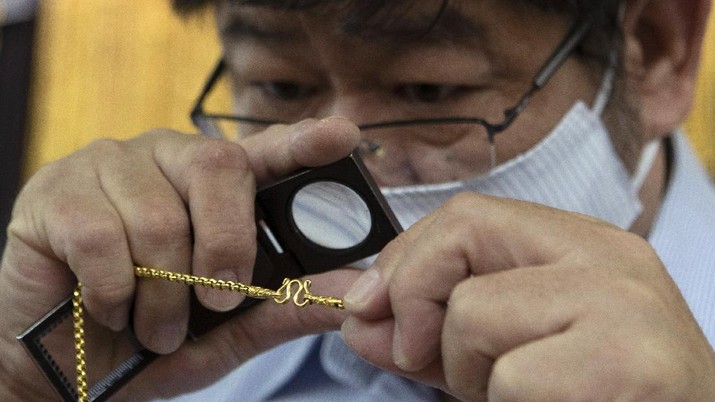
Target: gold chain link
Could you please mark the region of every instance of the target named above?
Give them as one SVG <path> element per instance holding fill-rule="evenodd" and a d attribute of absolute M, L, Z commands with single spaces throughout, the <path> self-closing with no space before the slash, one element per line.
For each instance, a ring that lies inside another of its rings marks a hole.
<path fill-rule="evenodd" d="M 135 276 L 140 278 L 161 279 L 181 283 L 191 286 L 200 286 L 212 289 L 237 292 L 252 298 L 265 299 L 272 299 L 279 304 L 284 304 L 291 300 L 296 306 L 301 307 L 314 304 L 340 309 L 345 308 L 341 298 L 314 295 L 310 292 L 311 280 L 284 279 L 281 287 L 276 291 L 269 289 L 237 282 L 221 280 L 168 271 L 159 269 L 140 267 L 135 267 Z M 87 379 L 85 348 L 85 339 L 83 313 L 83 306 L 81 292 L 82 284 L 78 283 L 73 295 L 73 313 L 78 402 L 89 402 L 89 395 Z"/>
<path fill-rule="evenodd" d="M 81 293 L 82 284 L 78 282 L 73 294 L 73 317 L 74 339 L 76 358 L 76 369 L 77 385 L 78 401 L 83 402 L 87 402 L 89 399 L 87 378 L 85 354 L 84 326 L 83 313 L 83 305 Z"/>

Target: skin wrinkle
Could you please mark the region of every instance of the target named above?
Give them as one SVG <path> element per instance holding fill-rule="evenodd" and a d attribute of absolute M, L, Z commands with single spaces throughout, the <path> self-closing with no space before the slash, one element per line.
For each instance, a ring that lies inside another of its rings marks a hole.
<path fill-rule="evenodd" d="M 528 43 L 531 38 L 533 31 L 525 31 L 522 36 L 525 40 L 513 40 L 509 43 L 505 45 L 493 46 L 489 49 L 485 49 L 485 54 L 489 56 L 497 54 L 499 49 L 507 50 L 512 59 L 505 58 L 499 61 L 500 68 L 493 68 L 489 70 L 495 72 L 491 78 L 502 77 L 512 77 L 509 83 L 497 81 L 489 85 L 499 85 L 500 89 L 497 93 L 501 92 L 505 100 L 502 106 L 497 106 L 502 102 L 490 102 L 494 109 L 494 112 L 484 114 L 495 116 L 490 119 L 495 121 L 506 106 L 511 104 L 528 86 L 527 84 L 537 70 L 543 63 L 552 49 L 536 52 L 530 51 L 525 53 L 532 55 L 530 58 L 530 63 L 521 69 L 520 74 L 518 79 L 513 78 L 515 75 L 515 71 L 511 71 L 513 67 L 523 63 L 518 62 L 519 56 L 523 56 L 524 52 L 518 49 L 529 48 Z M 339 42 L 335 45 L 330 43 L 324 43 L 321 38 L 326 35 L 330 36 L 329 28 L 325 28 L 326 25 L 330 26 L 333 24 L 327 24 L 321 23 L 319 18 L 315 24 L 312 17 L 316 16 L 309 14 L 302 14 L 306 17 L 300 19 L 302 25 L 310 27 L 311 36 L 316 38 L 305 44 L 305 49 L 296 53 L 302 57 L 307 57 L 302 54 L 311 54 L 311 49 L 319 49 L 321 70 L 330 71 L 339 71 L 345 66 L 350 68 L 346 70 L 353 75 L 343 77 L 342 75 L 329 76 L 329 80 L 327 84 L 326 88 L 334 88 L 325 96 L 330 96 L 337 100 L 338 98 L 342 102 L 349 98 L 347 90 L 348 86 L 342 85 L 354 85 L 356 89 L 360 89 L 359 84 L 355 83 L 350 77 L 355 76 L 355 69 L 365 69 L 365 76 L 371 76 L 372 72 L 371 67 L 356 66 L 350 63 L 341 61 L 338 59 L 327 59 L 322 56 L 331 57 L 335 54 L 339 54 L 340 47 L 353 46 L 361 47 L 361 42 L 359 39 L 354 41 L 348 37 L 342 37 L 346 41 L 345 45 Z M 556 119 L 551 117 L 548 121 L 540 116 L 535 116 L 533 111 L 530 113 L 524 113 L 517 121 L 521 121 L 521 127 L 529 127 L 526 131 L 519 129 L 510 130 L 498 136 L 500 161 L 503 161 L 512 157 L 522 150 L 534 145 L 540 139 L 538 137 L 526 134 L 534 131 L 545 133 L 556 124 Z M 567 110 L 574 99 L 565 92 L 559 94 L 552 89 L 541 91 L 534 99 L 534 103 L 552 104 L 552 109 Z M 427 178 L 421 171 L 416 159 L 409 161 L 403 159 L 403 161 L 396 160 L 392 171 L 397 171 L 397 167 L 409 166 L 409 169 L 402 169 L 401 173 L 403 180 L 411 182 L 421 182 L 419 181 L 431 182 L 435 180 L 434 178 Z M 444 167 L 443 172 L 458 172 L 460 167 L 452 162 L 459 160 L 454 153 L 445 153 L 451 157 L 447 158 L 443 157 L 441 163 Z M 240 54 L 247 55 L 246 50 L 241 47 L 240 43 L 236 44 L 228 38 L 223 39 L 229 54 Z M 491 38 L 485 38 L 485 43 L 500 43 L 505 41 L 498 42 L 498 38 L 508 31 L 507 27 L 500 27 L 497 32 L 492 33 Z M 319 117 L 323 115 L 340 114 L 342 110 L 352 113 L 360 109 L 346 106 L 344 109 L 340 108 L 335 110 L 327 109 L 325 114 L 315 114 Z M 567 27 L 563 27 L 564 33 L 555 32 L 551 30 L 553 38 L 548 40 L 554 44 L 550 47 L 554 47 L 565 33 Z M 517 10 L 515 11 L 510 9 L 509 12 L 516 12 L 520 19 L 528 17 L 534 11 L 530 9 Z M 566 64 L 581 64 L 583 69 L 588 70 L 599 70 L 595 67 L 590 67 L 585 63 L 579 63 L 577 59 L 572 58 Z M 417 156 L 422 154 L 410 150 L 411 146 L 409 142 L 404 142 L 400 145 L 406 152 L 410 152 Z M 589 76 L 593 74 L 594 78 L 591 84 L 600 81 L 600 71 L 588 72 Z M 355 99 L 356 104 L 360 104 L 369 105 L 373 103 L 366 99 L 361 100 Z M 563 25 L 564 24 L 560 17 L 554 16 L 553 21 Z M 356 117 L 352 120 L 362 123 L 362 119 L 353 114 L 346 117 Z M 251 14 L 259 15 L 264 12 L 260 10 L 251 10 Z M 275 22 L 268 22 L 268 26 L 275 25 L 277 21 L 272 19 L 266 20 Z M 279 12 L 281 21 L 286 16 L 286 12 Z M 592 98 L 595 89 L 588 89 L 591 94 L 586 98 Z M 370 45 L 369 48 L 379 50 L 380 46 Z M 224 26 L 228 23 L 224 17 L 220 24 Z M 448 178 L 462 178 L 464 173 L 458 176 L 451 176 Z M 255 57 L 246 56 L 242 60 L 251 59 L 255 59 Z M 537 109 L 539 105 L 534 105 L 527 109 L 533 109 Z M 224 9 L 219 9 L 219 17 L 223 14 Z M 613 133 L 615 138 L 622 137 L 617 133 Z M 508 151 L 515 145 L 519 147 L 514 150 Z M 509 14 L 499 15 L 503 18 L 509 16 Z M 521 46 L 513 46 L 520 43 L 525 43 Z M 493 59 L 493 57 L 485 57 L 485 59 Z M 484 6 L 481 2 L 477 7 Z M 320 69 L 315 73 L 320 75 Z M 546 88 L 556 86 L 551 84 Z M 558 115 L 555 110 L 553 115 Z M 431 171 L 436 171 L 434 166 Z M 554 82 L 559 78 L 556 76 Z M 443 177 L 436 180 L 443 180 Z M 271 12 L 272 16 L 276 12 Z M 370 57 L 374 57 L 374 52 Z M 493 82 L 492 78 L 488 82 Z M 464 157 L 470 158 L 466 154 Z M 484 31 L 489 32 L 486 28 Z M 391 146 L 387 143 L 387 147 Z M 482 62 L 481 65 L 486 64 Z"/>
<path fill-rule="evenodd" d="M 578 377 L 583 362 L 579 357 L 591 352 L 595 356 L 591 364 L 586 364 L 581 374 L 600 370 L 599 357 L 612 365 L 622 366 L 608 359 L 610 342 L 628 352 L 617 356 L 633 366 L 625 367 L 618 374 L 629 380 L 641 367 L 645 372 L 660 375 L 657 357 L 667 364 L 664 368 L 677 371 L 685 363 L 691 363 L 701 371 L 713 375 L 713 366 L 702 357 L 713 351 L 697 331 L 697 325 L 664 267 L 661 266 L 648 243 L 632 234 L 626 235 L 618 230 L 611 230 L 572 216 L 545 208 L 529 209 L 529 206 L 511 205 L 513 208 L 507 208 L 510 201 L 498 199 L 493 204 L 474 194 L 457 200 L 464 203 L 444 205 L 441 210 L 453 219 L 446 222 L 433 222 L 414 242 L 409 241 L 399 247 L 408 248 L 407 251 L 398 249 L 392 253 L 395 258 L 405 258 L 392 268 L 393 277 L 388 285 L 403 286 L 403 302 L 398 301 L 387 314 L 392 313 L 397 322 L 404 318 L 415 319 L 411 325 L 401 325 L 402 334 L 409 340 L 409 333 L 419 334 L 420 324 L 429 321 L 413 307 L 419 304 L 425 292 L 409 293 L 409 290 L 434 285 L 440 294 L 454 294 L 454 289 L 463 283 L 458 278 L 452 284 L 444 273 L 455 267 L 450 267 L 450 258 L 455 255 L 453 247 L 462 247 L 475 253 L 474 261 L 468 262 L 471 269 L 479 271 L 481 264 L 485 266 L 495 265 L 496 269 L 508 270 L 543 254 L 537 253 L 551 251 L 552 252 L 564 251 L 560 247 L 571 248 L 574 257 L 567 269 L 544 268 L 539 277 L 528 279 L 525 270 L 501 271 L 511 282 L 504 285 L 501 290 L 496 287 L 486 287 L 485 283 L 480 284 L 493 292 L 472 292 L 471 305 L 463 304 L 466 300 L 447 299 L 455 310 L 470 312 L 486 325 L 475 325 L 475 331 L 492 331 L 494 336 L 486 338 L 488 345 L 504 345 L 505 349 L 512 349 L 518 354 L 533 345 L 518 345 L 517 335 L 532 335 L 530 331 L 547 324 L 545 319 L 551 316 L 547 307 L 560 311 L 578 311 L 585 303 L 595 314 L 584 318 L 589 320 L 590 328 L 596 329 L 590 333 L 582 327 L 568 328 L 568 334 L 582 337 L 576 343 L 573 340 L 561 343 L 561 347 L 552 347 L 551 353 L 543 354 L 542 358 L 522 359 L 512 357 L 509 367 L 516 376 L 513 379 L 522 381 L 521 385 L 527 387 L 523 395 L 538 395 L 528 392 L 529 376 L 523 373 L 540 372 L 534 369 L 540 366 L 554 369 L 552 373 L 556 373 L 560 367 L 564 375 L 558 377 L 569 380 L 573 377 L 575 381 L 565 384 L 577 388 L 580 382 Z M 318 115 L 345 112 L 349 120 L 361 123 L 375 117 L 372 113 L 389 115 L 401 111 L 399 100 L 380 101 L 380 96 L 389 97 L 391 86 L 399 86 L 403 83 L 395 80 L 400 77 L 395 71 L 374 81 L 370 81 L 369 76 L 382 70 L 390 71 L 391 66 L 384 62 L 397 54 L 389 54 L 393 49 L 380 43 L 371 48 L 365 39 L 355 35 L 337 35 L 334 29 L 338 20 L 328 20 L 324 9 L 314 14 L 311 9 L 302 13 L 300 19 L 294 18 L 295 25 L 310 33 L 305 35 L 305 47 L 313 53 L 307 53 L 305 65 L 320 65 L 305 75 L 314 73 L 321 85 L 330 86 L 324 98 L 318 100 L 315 109 Z M 509 101 L 524 91 L 536 70 L 536 72 L 571 24 L 563 15 L 535 12 L 531 2 L 520 2 L 524 7 L 504 6 L 502 1 L 464 2 L 457 3 L 463 7 L 460 11 L 472 16 L 480 22 L 484 21 L 484 36 L 491 35 L 489 49 L 494 55 L 488 62 L 494 65 L 484 69 L 490 72 L 479 79 L 488 80 L 488 96 L 483 96 L 485 106 L 475 102 L 470 103 L 473 108 L 483 110 L 487 113 L 499 114 L 502 108 L 512 103 Z M 592 99 L 601 81 L 602 66 L 585 57 L 571 56 L 547 88 L 534 97 L 532 105 L 518 121 L 518 126 L 502 136 L 505 140 L 499 147 L 506 147 L 506 158 L 509 152 L 517 153 L 548 132 L 577 98 Z M 230 358 L 241 360 L 234 363 L 238 364 L 271 346 L 308 332 L 334 328 L 341 323 L 337 314 L 330 314 L 321 317 L 321 312 L 315 311 L 316 317 L 308 315 L 296 315 L 295 311 L 286 313 L 277 309 L 265 309 L 266 304 L 236 319 L 241 331 L 246 331 L 249 340 L 234 336 L 228 345 L 223 343 L 232 331 L 220 330 L 217 341 L 204 343 L 206 345 L 233 348 L 233 352 L 226 350 Z M 312 146 L 306 141 L 306 147 L 316 152 L 302 152 L 290 142 L 290 126 L 273 127 L 273 131 L 247 138 L 241 144 L 251 157 L 248 165 L 238 167 L 258 175 L 258 181 L 269 179 L 262 172 L 289 173 L 301 167 L 331 161 L 320 157 L 331 158 L 338 153 L 320 130 L 311 130 L 321 137 Z M 406 164 L 408 172 L 411 169 L 413 173 L 412 181 L 429 181 L 436 177 L 437 182 L 445 177 L 450 168 L 458 166 L 461 156 L 458 146 L 447 148 L 443 154 L 435 154 L 434 159 L 419 154 L 419 141 L 401 138 L 405 148 L 396 152 L 408 151 L 413 153 L 398 161 Z M 383 329 L 366 327 L 367 334 L 355 330 L 360 328 L 355 321 L 353 326 L 353 346 L 359 347 L 364 353 L 361 357 L 395 371 L 394 360 L 380 360 L 389 358 L 390 353 L 381 353 L 393 344 L 388 320 L 381 322 Z M 162 392 L 183 392 L 182 387 L 187 389 L 197 384 L 186 383 L 190 376 L 187 373 L 171 373 L 178 366 L 165 363 L 172 360 L 164 360 L 145 372 L 148 377 L 137 378 L 147 393 L 147 399 L 152 397 L 153 387 L 163 388 Z M 633 128 L 619 120 L 634 118 L 628 114 L 639 109 L 638 93 L 632 94 L 631 88 L 622 88 L 623 98 L 616 94 L 609 105 L 607 114 L 615 116 L 614 123 L 607 122 L 617 140 L 627 141 L 618 134 L 654 134 L 642 128 Z M 422 84 L 422 81 L 444 84 L 440 76 L 444 75 L 437 67 L 432 77 L 423 70 L 413 71 L 413 65 L 425 64 L 427 68 L 440 62 L 452 66 L 459 64 L 446 57 L 445 59 L 419 59 L 419 52 L 425 50 L 418 47 L 405 51 L 403 64 L 399 65 L 406 74 L 407 84 Z M 230 221 L 231 213 L 235 214 L 247 205 L 251 205 L 254 183 L 249 183 L 238 195 L 249 195 L 240 199 L 241 203 L 217 202 L 228 212 L 203 225 L 201 220 L 197 221 L 197 232 L 216 233 L 210 229 Z M 452 338 L 455 347 L 447 348 L 456 353 L 451 361 L 445 348 L 437 363 L 452 363 L 453 373 L 480 373 L 485 379 L 489 372 L 479 369 L 469 370 L 471 356 L 466 356 L 458 347 L 463 333 L 458 333 L 456 339 Z M 218 185 L 208 186 L 191 194 L 200 196 L 202 194 L 215 194 L 214 200 L 219 197 L 234 202 L 237 194 L 233 185 L 222 186 L 222 183 L 246 182 L 238 175 L 232 175 Z M 124 160 L 118 152 L 117 179 L 129 176 L 127 173 L 132 168 L 141 166 L 144 171 L 151 172 L 152 159 L 148 153 L 135 152 L 136 160 Z M 195 370 L 192 373 L 200 377 L 197 382 L 213 380 L 224 374 L 217 367 L 212 367 L 207 354 L 215 348 L 206 347 L 202 351 L 190 346 L 187 350 L 202 353 L 193 353 L 193 357 L 206 356 L 202 363 L 205 371 Z M 152 316 L 168 317 L 182 309 L 169 306 L 165 312 L 162 309 L 164 306 L 140 296 L 133 300 L 138 309 L 146 309 Z M 74 261 L 100 274 L 111 262 L 92 263 L 99 259 L 91 254 L 75 256 Z M 66 200 L 78 193 L 86 191 L 90 196 L 95 189 L 82 188 L 86 183 L 72 183 L 72 177 L 64 180 L 68 190 L 58 201 Z M 183 183 L 189 178 L 171 173 L 186 171 L 180 168 L 190 161 L 186 158 L 173 165 L 177 168 L 173 171 L 172 168 L 155 176 Z M 98 161 L 104 156 L 69 157 L 69 166 L 75 166 L 81 172 L 83 167 L 90 167 L 87 162 Z M 637 360 L 640 339 L 653 340 L 652 356 L 642 356 L 643 360 Z M 28 310 L 37 309 L 34 305 L 22 306 L 22 297 L 3 298 L 3 306 Z M 499 312 L 510 311 L 518 299 L 523 309 L 512 314 L 514 317 L 522 313 L 524 321 L 507 320 Z M 434 381 L 426 384 L 439 383 L 444 380 L 442 370 L 434 366 L 432 368 L 439 370 L 432 376 L 415 373 L 414 378 L 419 381 L 423 377 Z M 330 294 L 340 294 L 351 280 L 327 283 Z M 453 389 L 447 389 L 449 392 L 458 392 L 461 385 L 468 388 L 471 384 L 487 385 L 484 383 L 465 378 L 465 381 L 452 382 Z M 592 385 L 598 388 L 604 393 L 598 394 L 599 389 L 594 389 L 596 395 L 614 395 L 621 390 L 618 386 L 624 383 L 613 383 L 611 389 Z M 704 392 L 713 392 L 707 381 L 693 377 L 682 379 L 684 383 L 690 379 L 690 385 L 697 385 L 706 390 Z M 150 180 L 137 180 L 136 184 L 144 189 L 145 194 L 160 190 Z M 37 284 L 28 290 L 28 294 L 37 295 L 59 283 Z M 345 144 L 348 139 L 340 130 L 341 125 L 329 124 L 334 138 Z M 483 214 L 468 222 L 458 218 L 465 209 Z M 193 148 L 185 145 L 171 149 L 179 152 L 166 152 L 166 158 L 171 159 L 183 154 L 179 151 Z M 489 275 L 466 278 L 464 281 L 499 280 L 498 275 Z M 386 59 L 371 59 L 372 51 L 383 45 Z M 200 200 L 193 196 L 191 205 L 198 212 L 208 212 Z M 483 253 L 471 247 L 483 247 L 493 241 L 504 242 Z M 207 179 L 218 178 L 213 169 L 198 169 Z M 19 264 L 8 263 L 4 267 L 19 270 L 29 262 L 21 259 Z M 142 208 L 130 209 L 129 219 L 147 213 Z M 488 4 L 497 11 L 487 17 L 479 7 Z M 249 40 L 258 44 L 264 42 L 267 30 L 259 31 L 259 37 Z M 438 339 L 440 331 L 443 335 L 454 329 L 448 325 L 433 331 Z M 539 390 L 554 390 L 554 385 L 545 381 L 538 384 Z M 250 225 L 254 218 L 250 213 L 235 226 L 240 228 L 246 222 Z M 48 193 L 30 192 L 30 198 L 44 200 Z M 479 309 L 497 314 L 493 317 L 494 325 L 488 325 L 489 314 L 478 314 Z M 142 325 L 152 325 L 154 321 L 148 316 L 137 318 Z M 241 260 L 246 253 L 242 250 L 229 258 L 234 261 Z M 14 353 L 8 355 L 24 368 L 29 361 L 20 361 Z M 550 294 L 548 286 L 539 286 L 537 278 L 553 285 Z M 538 347 L 521 357 L 538 356 Z M 266 68 L 248 54 L 244 55 L 260 68 Z M 326 274 L 327 279 L 341 275 L 341 270 Z M 579 286 L 570 287 L 571 294 L 563 289 L 571 281 Z M 228 244 L 226 247 L 213 247 L 220 258 L 222 248 L 232 249 Z M 70 273 L 66 267 L 54 268 L 55 272 Z M 138 144 L 157 147 L 164 144 L 157 142 Z M 17 379 L 31 385 L 34 377 Z M 144 197 L 140 201 L 151 206 L 152 198 Z M 516 330 L 498 331 L 502 327 L 511 325 Z M 470 242 L 465 233 L 470 233 L 478 239 Z M 128 181 L 129 186 L 122 191 L 132 193 L 131 180 Z M 660 299 L 655 302 L 646 299 L 649 294 Z M 389 299 L 389 295 L 378 293 L 376 298 Z M 78 270 L 83 283 L 87 275 L 82 274 L 82 266 Z M 489 252 L 509 251 L 492 257 Z M 288 71 L 303 75 L 298 67 Z M 453 162 L 437 165 L 441 158 Z M 572 364 L 558 364 L 562 357 Z M 121 195 L 122 189 L 114 189 L 114 196 Z M 410 233 L 420 233 L 408 230 L 400 236 L 410 236 Z M 460 84 L 461 74 L 455 74 L 455 81 Z M 26 201 L 25 208 L 38 208 Z M 454 110 L 459 101 L 448 104 Z M 636 299 L 643 303 L 629 303 L 629 299 Z M 527 370 L 513 370 L 515 364 Z M 467 342 L 481 337 L 476 333 Z M 662 170 L 654 169 L 654 175 L 662 174 Z M 471 99 L 459 98 L 466 105 Z M 426 280 L 431 273 L 437 276 L 431 280 Z M 541 301 L 552 302 L 552 305 L 541 305 Z M 363 314 L 362 318 L 371 319 L 371 314 Z M 61 226 L 62 233 L 72 230 Z M 178 258 L 191 264 L 190 258 Z M 618 101 L 634 103 L 623 106 Z M 626 289 L 625 285 L 631 284 L 635 289 Z M 588 343 L 591 334 L 596 342 Z M 418 103 L 429 104 L 429 101 L 417 100 Z M 519 223 L 508 222 L 519 217 Z M 32 254 L 26 260 L 40 257 Z M 44 309 L 43 300 L 36 300 Z M 661 9 L 663 17 L 670 14 Z M 440 144 L 431 142 L 432 149 Z M 50 253 L 48 260 L 57 259 Z M 303 49 L 294 49 L 295 53 L 301 53 Z M 589 292 L 578 292 L 579 289 L 588 289 Z M 476 231 L 470 231 L 467 226 L 471 225 Z M 201 269 L 200 265 L 212 265 L 212 264 L 193 264 Z M 187 347 L 178 352 L 186 354 Z M 568 386 L 560 390 L 568 393 Z M 499 22 L 486 21 L 489 17 Z M 646 114 L 646 123 L 652 114 Z M 145 146 L 135 150 L 151 149 Z M 209 241 L 203 245 L 212 248 Z M 203 242 L 200 235 L 195 241 Z M 138 228 L 130 226 L 127 230 L 134 230 Z M 260 79 L 277 79 L 269 76 Z M 297 157 L 305 158 L 303 164 Z M 636 297 L 645 292 L 646 297 Z M 420 12 L 414 7 L 409 11 Z M 435 58 L 443 54 L 435 52 Z M 348 314 L 352 314 L 346 302 Z M 56 189 L 54 194 L 63 195 Z M 677 2 L 667 3 L 673 7 Z M 568 4 L 583 4 L 575 1 Z M 396 247 L 394 242 L 387 247 Z M 376 334 L 374 339 L 370 339 L 371 334 Z M 243 350 L 245 354 L 234 353 Z M 149 381 L 155 378 L 163 381 Z M 541 321 L 530 322 L 533 318 Z M 267 157 L 272 152 L 275 157 Z M 430 173 L 430 165 L 435 165 Z M 50 216 L 44 220 L 57 218 Z M 76 242 L 84 238 L 78 236 Z M 288 139 L 290 144 L 281 141 Z M 406 342 L 419 345 L 419 342 Z M 563 370 L 572 366 L 575 369 Z M 262 29 L 260 24 L 254 28 Z M 44 202 L 51 207 L 53 203 Z M 470 65 L 465 61 L 466 69 Z M 34 239 L 42 243 L 43 239 Z M 159 253 L 167 250 L 155 250 Z M 544 266 L 550 259 L 544 260 Z M 352 57 L 345 57 L 348 52 Z M 378 83 L 383 86 L 373 87 Z M 206 219 L 212 214 L 205 214 Z M 10 330 L 18 325 L 8 327 Z M 584 354 L 577 353 L 583 349 Z M 475 59 L 474 54 L 469 59 Z M 240 236 L 240 230 L 235 231 Z M 538 272 L 528 272 L 536 275 Z"/>

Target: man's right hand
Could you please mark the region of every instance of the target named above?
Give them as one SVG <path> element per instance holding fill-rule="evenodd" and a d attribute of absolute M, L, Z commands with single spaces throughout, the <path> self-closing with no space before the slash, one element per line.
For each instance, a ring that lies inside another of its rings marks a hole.
<path fill-rule="evenodd" d="M 176 351 L 186 338 L 190 289 L 157 281 L 136 280 L 132 271 L 135 265 L 160 268 L 220 279 L 250 283 L 256 248 L 256 231 L 254 221 L 254 200 L 256 187 L 301 168 L 328 164 L 348 154 L 360 140 L 358 128 L 341 117 L 318 121 L 310 120 L 289 126 L 274 126 L 237 144 L 159 129 L 126 142 L 100 140 L 70 156 L 45 167 L 28 182 L 16 201 L 0 272 L 0 311 L 6 312 L 0 324 L 0 347 L 3 351 L 0 367 L 0 396 L 34 400 L 51 398 L 51 391 L 15 337 L 72 292 L 76 279 L 83 283 L 83 300 L 89 315 L 100 324 L 116 331 L 128 327 L 130 316 L 137 337 L 144 346 L 163 355 Z M 160 359 L 130 385 L 132 398 L 153 397 L 196 387 L 217 379 L 222 374 L 261 351 L 302 334 L 339 328 L 342 315 L 322 309 L 300 313 L 264 303 L 173 355 Z M 200 301 L 207 307 L 222 311 L 236 307 L 243 298 L 233 293 L 196 289 Z M 343 292 L 357 274 L 349 271 L 324 274 L 325 292 Z M 93 353 L 111 357 L 116 346 L 109 343 Z M 73 349 L 59 359 L 75 360 Z"/>

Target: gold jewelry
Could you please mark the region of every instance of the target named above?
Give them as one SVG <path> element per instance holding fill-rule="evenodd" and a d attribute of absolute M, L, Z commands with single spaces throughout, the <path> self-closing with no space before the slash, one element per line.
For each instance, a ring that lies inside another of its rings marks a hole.
<path fill-rule="evenodd" d="M 295 306 L 302 307 L 313 304 L 340 309 L 345 309 L 342 299 L 334 297 L 313 295 L 310 291 L 311 280 L 285 279 L 278 291 L 232 281 L 226 281 L 157 269 L 141 267 L 135 267 L 134 275 L 140 278 L 159 279 L 182 283 L 191 286 L 201 286 L 212 289 L 237 292 L 252 298 L 265 299 L 272 299 L 279 304 L 284 304 L 291 300 Z M 78 283 L 73 295 L 73 315 L 76 362 L 77 387 L 78 401 L 83 402 L 89 401 L 86 365 L 84 324 L 83 315 L 83 306 L 81 292 L 82 284 Z"/>
<path fill-rule="evenodd" d="M 76 358 L 76 371 L 77 385 L 78 401 L 85 402 L 89 400 L 85 355 L 84 345 L 85 347 L 84 334 L 83 305 L 82 301 L 81 290 L 82 285 L 78 282 L 73 294 L 73 317 L 74 339 Z"/>

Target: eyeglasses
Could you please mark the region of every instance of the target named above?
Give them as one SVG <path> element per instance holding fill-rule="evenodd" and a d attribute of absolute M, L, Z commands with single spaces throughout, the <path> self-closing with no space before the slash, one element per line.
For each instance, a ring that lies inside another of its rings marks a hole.
<path fill-rule="evenodd" d="M 497 155 L 495 141 L 496 135 L 506 130 L 525 109 L 534 95 L 546 85 L 582 41 L 592 26 L 594 13 L 590 13 L 587 17 L 575 24 L 534 77 L 529 88 L 514 105 L 504 110 L 502 121 L 490 122 L 480 117 L 430 117 L 410 119 L 380 121 L 358 126 L 365 137 L 357 149 L 366 164 L 374 174 L 388 174 L 403 168 L 404 164 L 397 158 L 392 157 L 388 144 L 405 137 L 418 140 L 437 148 L 442 144 L 456 144 L 461 149 L 468 149 L 469 161 L 466 170 L 469 175 L 483 173 L 497 165 Z M 222 57 L 203 88 L 191 113 L 191 120 L 205 136 L 234 139 L 243 131 L 254 132 L 275 124 L 290 124 L 298 122 L 272 115 L 271 113 L 280 114 L 280 110 L 263 115 L 258 114 L 248 115 L 208 111 L 207 100 L 216 93 L 219 81 L 228 79 L 226 64 Z M 226 92 L 224 98 L 231 97 Z"/>

